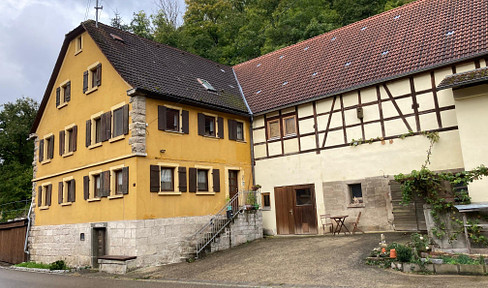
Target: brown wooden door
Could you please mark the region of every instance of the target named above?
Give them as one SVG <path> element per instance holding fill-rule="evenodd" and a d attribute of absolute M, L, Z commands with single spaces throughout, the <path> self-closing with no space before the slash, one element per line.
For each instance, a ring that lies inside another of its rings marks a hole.
<path fill-rule="evenodd" d="M 301 185 L 297 186 L 275 187 L 275 203 L 276 211 L 277 233 L 281 235 L 294 234 L 314 234 L 318 233 L 317 226 L 314 187 L 313 185 Z"/>
<path fill-rule="evenodd" d="M 293 211 L 294 203 L 292 195 L 287 187 L 275 187 L 274 191 L 275 193 L 276 220 L 277 224 L 277 233 L 281 235 L 295 234 L 295 228 Z"/>
<path fill-rule="evenodd" d="M 233 196 L 238 193 L 238 170 L 229 170 L 229 197 L 232 199 Z"/>
<path fill-rule="evenodd" d="M 94 228 L 93 231 L 93 242 L 92 244 L 93 258 L 92 266 L 95 268 L 99 267 L 98 266 L 98 257 L 105 255 L 106 255 L 106 229 L 104 228 Z"/>

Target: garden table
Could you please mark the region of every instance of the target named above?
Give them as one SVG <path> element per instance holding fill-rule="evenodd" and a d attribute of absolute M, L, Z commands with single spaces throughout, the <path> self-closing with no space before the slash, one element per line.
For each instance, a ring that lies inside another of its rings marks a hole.
<path fill-rule="evenodd" d="M 349 233 L 351 233 L 350 232 L 344 222 L 348 215 L 342 215 L 340 216 L 332 216 L 329 218 L 333 220 L 336 222 L 336 226 L 333 232 L 333 235 L 338 234 L 340 234 L 343 228 L 347 230 L 342 232 L 346 235 L 346 231 Z"/>

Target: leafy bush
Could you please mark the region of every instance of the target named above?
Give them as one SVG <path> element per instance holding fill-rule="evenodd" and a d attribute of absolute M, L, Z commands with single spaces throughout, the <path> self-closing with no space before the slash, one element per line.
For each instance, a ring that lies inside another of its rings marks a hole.
<path fill-rule="evenodd" d="M 23 262 L 18 264 L 17 264 L 14 266 L 19 267 L 31 268 L 44 269 L 49 269 L 50 267 L 50 265 L 48 264 L 32 262 Z"/>
<path fill-rule="evenodd" d="M 392 249 L 397 249 L 398 246 L 404 246 L 398 243 L 392 242 L 394 243 L 389 244 L 386 248 L 387 253 L 388 252 Z"/>
<path fill-rule="evenodd" d="M 457 262 L 460 264 L 466 264 L 473 265 L 478 264 L 478 261 L 473 259 L 468 256 L 464 254 L 459 254 L 457 258 Z"/>
<path fill-rule="evenodd" d="M 412 258 L 413 254 L 412 249 L 406 246 L 398 244 L 397 248 L 394 249 L 396 249 L 397 257 L 398 261 L 403 262 L 410 262 Z"/>
<path fill-rule="evenodd" d="M 63 260 L 59 260 L 50 264 L 49 267 L 50 270 L 65 270 L 68 268 Z"/>
<path fill-rule="evenodd" d="M 423 235 L 418 233 L 415 233 L 411 235 L 411 247 L 416 249 L 417 255 L 418 256 L 420 257 L 420 253 L 422 252 L 426 252 L 428 250 L 430 243 L 430 241 L 427 235 Z"/>

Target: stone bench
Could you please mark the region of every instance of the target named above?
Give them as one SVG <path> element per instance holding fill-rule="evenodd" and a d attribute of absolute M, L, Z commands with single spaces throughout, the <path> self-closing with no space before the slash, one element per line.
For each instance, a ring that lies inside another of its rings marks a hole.
<path fill-rule="evenodd" d="M 124 274 L 136 268 L 136 264 L 135 259 L 138 257 L 133 256 L 109 255 L 103 255 L 105 256 L 98 257 L 99 271 L 108 273 L 113 274 Z"/>

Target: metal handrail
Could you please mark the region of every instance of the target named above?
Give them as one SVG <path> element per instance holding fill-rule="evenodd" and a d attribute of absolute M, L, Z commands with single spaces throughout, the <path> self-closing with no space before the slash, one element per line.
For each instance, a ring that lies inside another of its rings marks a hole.
<path fill-rule="evenodd" d="M 190 241 L 195 243 L 195 254 L 196 258 L 221 232 L 238 214 L 243 212 L 246 208 L 246 204 L 259 205 L 260 199 L 258 191 L 240 191 L 230 199 L 206 224 L 190 237 Z M 248 203 L 251 198 L 253 203 Z M 254 197 L 248 197 L 252 193 Z"/>

